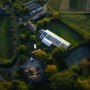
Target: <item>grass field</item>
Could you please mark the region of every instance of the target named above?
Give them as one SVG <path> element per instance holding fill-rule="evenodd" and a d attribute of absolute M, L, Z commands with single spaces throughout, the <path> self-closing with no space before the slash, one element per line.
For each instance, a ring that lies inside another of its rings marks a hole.
<path fill-rule="evenodd" d="M 11 58 L 12 56 L 12 38 L 11 40 L 12 36 L 11 38 L 10 24 L 10 18 L 8 17 L 0 17 L 0 64 L 2 61 L 3 63 L 5 59 L 5 61 Z"/>
<path fill-rule="evenodd" d="M 81 43 L 83 40 L 82 36 L 73 30 L 68 27 L 64 24 L 63 24 L 60 22 L 51 22 L 50 25 L 46 26 L 47 27 L 45 28 L 50 30 L 64 39 L 71 43 L 72 48 L 73 47 Z"/>

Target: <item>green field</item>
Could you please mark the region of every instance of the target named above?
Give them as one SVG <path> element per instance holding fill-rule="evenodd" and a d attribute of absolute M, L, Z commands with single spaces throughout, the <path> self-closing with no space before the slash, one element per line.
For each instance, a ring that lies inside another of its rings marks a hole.
<path fill-rule="evenodd" d="M 0 63 L 5 62 L 12 57 L 12 37 L 10 29 L 10 18 L 8 17 L 0 17 Z"/>
<path fill-rule="evenodd" d="M 62 24 L 61 22 L 51 22 L 49 26 L 48 24 L 45 28 L 50 30 L 64 39 L 71 43 L 71 47 L 73 47 L 79 44 L 83 41 L 83 37 L 79 34 L 65 25 L 66 24 Z"/>

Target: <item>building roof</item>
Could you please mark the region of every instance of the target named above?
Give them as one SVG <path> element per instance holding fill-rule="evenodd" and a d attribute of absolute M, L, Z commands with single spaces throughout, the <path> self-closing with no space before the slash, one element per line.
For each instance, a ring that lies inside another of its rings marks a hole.
<path fill-rule="evenodd" d="M 41 15 L 46 12 L 42 6 L 34 2 L 34 0 L 28 2 L 22 5 L 26 6 L 25 7 L 29 9 L 29 14 L 32 19 L 33 20 L 34 20 L 40 17 L 40 15 Z"/>
<path fill-rule="evenodd" d="M 35 31 L 36 30 L 36 26 L 30 21 L 26 23 L 26 24 L 30 30 Z"/>
<path fill-rule="evenodd" d="M 48 46 L 50 47 L 52 44 L 52 42 L 46 38 L 42 39 L 42 42 Z"/>
<path fill-rule="evenodd" d="M 48 30 L 45 30 L 46 33 L 52 36 L 59 41 L 63 43 L 68 46 L 70 46 L 70 43 L 58 36 L 52 32 Z"/>

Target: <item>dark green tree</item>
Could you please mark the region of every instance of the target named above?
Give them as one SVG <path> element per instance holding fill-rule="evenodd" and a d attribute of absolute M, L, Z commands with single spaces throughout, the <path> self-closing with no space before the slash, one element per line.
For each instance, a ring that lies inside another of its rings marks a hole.
<path fill-rule="evenodd" d="M 0 81 L 0 90 L 10 90 L 11 88 L 11 82 L 5 81 Z"/>
<path fill-rule="evenodd" d="M 56 60 L 59 60 L 63 58 L 66 54 L 67 50 L 64 48 L 60 46 L 60 47 L 55 48 L 52 53 L 52 57 Z"/>
<path fill-rule="evenodd" d="M 42 62 L 45 62 L 46 63 L 48 59 L 47 56 L 47 54 L 45 52 L 40 50 L 40 51 L 35 52 L 35 55 L 36 59 Z"/>
<path fill-rule="evenodd" d="M 59 70 L 63 70 L 67 68 L 67 66 L 63 59 L 64 56 L 66 55 L 67 51 L 66 49 L 60 46 L 60 47 L 55 48 L 52 53 L 52 57 L 54 60 L 54 61 L 57 65 Z"/>
<path fill-rule="evenodd" d="M 13 82 L 12 85 L 12 90 L 28 90 L 28 87 L 26 83 L 22 81 L 17 80 Z"/>
<path fill-rule="evenodd" d="M 50 79 L 51 83 L 51 88 L 54 90 L 78 90 L 77 87 L 78 89 L 77 75 L 76 73 L 69 71 L 62 71 L 64 72 L 57 73 L 53 75 Z"/>

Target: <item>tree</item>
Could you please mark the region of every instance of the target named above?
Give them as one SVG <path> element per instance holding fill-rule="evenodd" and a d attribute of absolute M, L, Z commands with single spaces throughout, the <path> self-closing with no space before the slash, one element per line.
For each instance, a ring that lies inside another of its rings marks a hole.
<path fill-rule="evenodd" d="M 63 59 L 63 58 L 66 54 L 67 50 L 65 48 L 61 47 L 58 47 L 54 49 L 52 53 L 52 57 L 57 65 L 59 70 L 63 70 L 67 68 L 67 67 Z"/>
<path fill-rule="evenodd" d="M 24 70 L 20 68 L 19 67 L 15 73 L 13 73 L 13 75 L 15 79 L 24 80 Z"/>
<path fill-rule="evenodd" d="M 48 58 L 47 59 L 47 55 L 44 51 L 38 50 L 40 51 L 35 52 L 35 55 L 36 59 L 42 62 L 47 62 Z"/>
<path fill-rule="evenodd" d="M 37 27 L 37 29 L 45 28 L 45 26 L 50 24 L 50 19 L 48 18 L 44 18 L 43 20 L 39 21 L 36 23 Z"/>
<path fill-rule="evenodd" d="M 36 42 L 36 36 L 34 35 L 30 35 L 30 40 L 34 42 Z"/>
<path fill-rule="evenodd" d="M 16 49 L 20 52 L 19 53 L 23 55 L 23 54 L 27 54 L 28 50 L 28 47 L 26 45 L 22 45 L 20 46 Z"/>
<path fill-rule="evenodd" d="M 13 82 L 12 85 L 12 90 L 28 90 L 28 87 L 25 82 L 17 80 Z"/>
<path fill-rule="evenodd" d="M 9 0 L 0 0 L 0 3 L 2 6 L 9 3 Z"/>
<path fill-rule="evenodd" d="M 14 6 L 13 4 L 16 14 L 22 14 L 23 9 L 22 6 L 22 5 L 15 3 L 14 2 Z"/>
<path fill-rule="evenodd" d="M 44 25 L 46 24 L 47 26 L 50 22 L 50 19 L 48 18 L 44 18 L 42 21 Z"/>
<path fill-rule="evenodd" d="M 24 7 L 23 10 L 23 14 L 28 14 L 29 13 L 29 9 Z"/>
<path fill-rule="evenodd" d="M 19 26 L 22 30 L 24 27 L 24 23 L 22 22 L 21 23 L 20 21 Z"/>
<path fill-rule="evenodd" d="M 79 80 L 79 83 L 81 87 L 81 90 L 90 90 L 90 79 L 85 79 L 87 80 Z"/>
<path fill-rule="evenodd" d="M 60 18 L 60 16 L 58 12 L 54 12 L 53 14 L 54 18 Z"/>
<path fill-rule="evenodd" d="M 59 73 L 57 73 L 51 76 L 53 77 L 50 78 L 51 84 L 51 88 L 54 90 L 78 90 L 78 80 L 77 82 L 78 77 L 77 74 L 68 70 L 64 71 Z"/>
<path fill-rule="evenodd" d="M 58 71 L 57 68 L 57 66 L 55 65 L 47 65 L 47 67 L 45 69 L 46 75 L 49 77 Z"/>
<path fill-rule="evenodd" d="M 22 43 L 26 42 L 27 38 L 26 34 L 20 34 L 20 39 Z"/>
<path fill-rule="evenodd" d="M 67 51 L 66 50 L 66 49 L 62 47 L 58 47 L 54 49 L 52 53 L 52 57 L 56 60 L 60 60 L 61 59 L 65 56 Z"/>
<path fill-rule="evenodd" d="M 37 24 L 37 28 L 39 31 L 42 27 L 43 29 L 43 22 L 41 21 L 37 21 L 36 26 Z"/>
<path fill-rule="evenodd" d="M 24 64 L 26 62 L 27 58 L 25 55 L 20 55 L 20 59 L 19 64 Z"/>
<path fill-rule="evenodd" d="M 3 81 L 1 82 L 0 83 L 0 90 L 10 90 L 11 86 L 11 82 Z"/>

